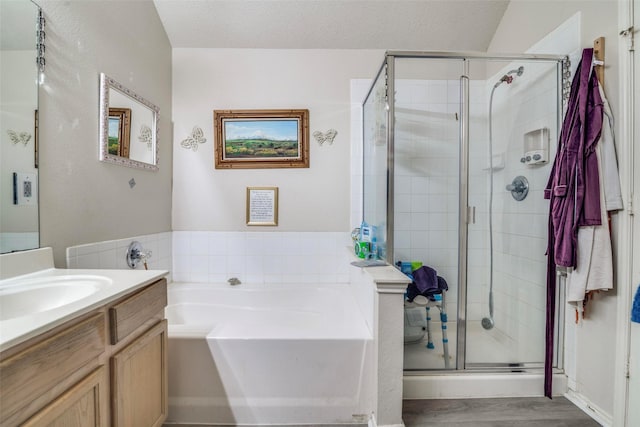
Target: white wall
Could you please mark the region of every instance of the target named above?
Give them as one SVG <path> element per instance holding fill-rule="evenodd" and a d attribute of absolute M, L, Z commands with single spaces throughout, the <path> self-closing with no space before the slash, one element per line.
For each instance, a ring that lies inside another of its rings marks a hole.
<path fill-rule="evenodd" d="M 640 323 L 630 323 L 629 377 L 627 406 L 628 412 L 628 426 L 640 425 L 640 405 L 636 404 L 640 401 Z M 633 249 L 631 289 L 634 297 L 639 290 L 640 282 L 640 218 L 637 214 L 632 217 L 633 227 Z M 633 97 L 635 117 L 631 118 L 637 123 L 640 123 L 640 73 L 640 56 L 636 51 L 633 55 L 635 73 L 633 77 L 635 90 Z M 637 143 L 640 139 L 640 126 L 635 125 L 633 139 L 636 144 L 633 162 L 636 170 L 640 165 L 640 151 L 637 147 Z M 634 194 L 633 206 L 640 206 L 640 172 L 633 175 L 634 180 L 633 184 Z M 631 21 L 636 25 L 640 22 L 640 0 L 633 0 L 633 16 Z M 630 307 L 635 300 L 631 299 Z"/>
<path fill-rule="evenodd" d="M 193 231 L 348 231 L 350 224 L 350 101 L 350 78 L 373 78 L 383 57 L 382 52 L 365 50 L 264 50 L 242 49 L 173 49 L 174 184 L 173 193 L 173 230 Z M 320 145 L 310 136 L 310 168 L 225 170 L 215 170 L 213 163 L 213 109 L 277 109 L 309 109 L 310 132 L 336 129 L 338 134 L 332 145 Z M 279 223 L 277 227 L 248 227 L 245 223 L 245 193 L 248 186 L 279 186 Z M 181 147 L 180 142 L 189 136 L 194 126 L 202 127 L 207 141 L 195 151 Z"/>
<path fill-rule="evenodd" d="M 490 45 L 489 52 L 517 52 L 522 51 L 577 12 L 580 12 L 581 48 L 593 47 L 593 40 L 603 35 L 606 40 L 606 48 L 605 89 L 614 114 L 619 113 L 618 95 L 618 62 L 617 57 L 618 47 L 617 2 L 613 0 L 587 1 L 529 1 L 523 0 L 510 3 Z M 614 292 L 599 295 L 589 303 L 587 318 L 567 334 L 566 350 L 571 356 L 567 361 L 566 369 L 569 376 L 569 387 L 606 419 L 611 418 L 613 413 L 614 365 L 606 362 L 615 360 L 614 350 L 616 343 L 616 293 Z M 617 227 L 614 219 L 613 236 L 615 249 Z M 568 320 L 567 327 L 575 327 Z M 569 315 L 573 315 L 573 311 L 569 310 Z"/>
<path fill-rule="evenodd" d="M 42 0 L 41 4 L 46 18 L 46 61 L 45 80 L 40 89 L 40 180 L 41 246 L 53 246 L 56 267 L 65 267 L 65 249 L 70 246 L 131 236 L 170 231 L 171 199 L 171 48 L 152 1 L 66 1 Z M 160 107 L 159 138 L 159 171 L 154 173 L 98 162 L 99 72 L 104 73 Z M 132 190 L 128 183 L 133 177 L 137 184 Z"/>
<path fill-rule="evenodd" d="M 609 102 L 617 108 L 618 78 L 618 60 L 617 56 L 619 35 L 619 31 L 617 23 L 617 0 L 516 0 L 510 2 L 488 48 L 488 52 L 516 53 L 524 51 L 579 11 L 581 15 L 581 36 L 582 48 L 593 47 L 593 40 L 601 36 L 606 38 L 606 62 L 605 87 Z"/>

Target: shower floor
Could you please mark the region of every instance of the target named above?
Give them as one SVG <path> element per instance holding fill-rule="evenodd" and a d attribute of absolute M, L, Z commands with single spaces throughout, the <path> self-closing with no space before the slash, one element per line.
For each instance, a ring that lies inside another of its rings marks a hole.
<path fill-rule="evenodd" d="M 513 341 L 496 329 L 488 331 L 482 328 L 480 321 L 470 321 L 467 325 L 467 337 L 466 364 L 510 364 L 519 362 L 514 350 Z M 442 339 L 442 333 L 440 323 L 432 323 L 432 338 L 435 348 L 431 349 L 426 348 L 427 340 L 426 334 L 422 341 L 404 345 L 404 370 L 422 370 L 445 369 L 444 353 Z M 457 322 L 448 322 L 447 328 L 450 369 L 456 369 Z"/>

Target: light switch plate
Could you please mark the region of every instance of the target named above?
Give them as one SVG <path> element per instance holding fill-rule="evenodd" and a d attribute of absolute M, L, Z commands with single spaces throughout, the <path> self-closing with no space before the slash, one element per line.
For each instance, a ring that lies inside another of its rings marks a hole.
<path fill-rule="evenodd" d="M 36 173 L 13 172 L 13 203 L 16 205 L 37 205 L 37 177 Z"/>

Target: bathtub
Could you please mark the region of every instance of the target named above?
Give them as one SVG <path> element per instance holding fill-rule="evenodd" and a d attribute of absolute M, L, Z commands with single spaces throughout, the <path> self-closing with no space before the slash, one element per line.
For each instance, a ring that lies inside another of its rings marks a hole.
<path fill-rule="evenodd" d="M 348 285 L 243 285 L 235 286 L 212 284 L 171 283 L 168 288 L 168 305 L 165 312 L 169 323 L 169 411 L 166 424 L 325 424 L 366 423 L 373 409 L 373 336 Z"/>

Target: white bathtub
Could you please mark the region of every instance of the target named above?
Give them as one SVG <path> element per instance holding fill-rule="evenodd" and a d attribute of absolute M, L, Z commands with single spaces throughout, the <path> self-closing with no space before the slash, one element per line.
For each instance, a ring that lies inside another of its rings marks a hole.
<path fill-rule="evenodd" d="M 169 323 L 169 411 L 167 423 L 250 424 L 312 424 L 365 423 L 373 409 L 373 395 L 372 334 L 357 306 L 348 285 L 234 285 L 171 283 L 168 289 L 169 304 L 165 312 Z"/>

